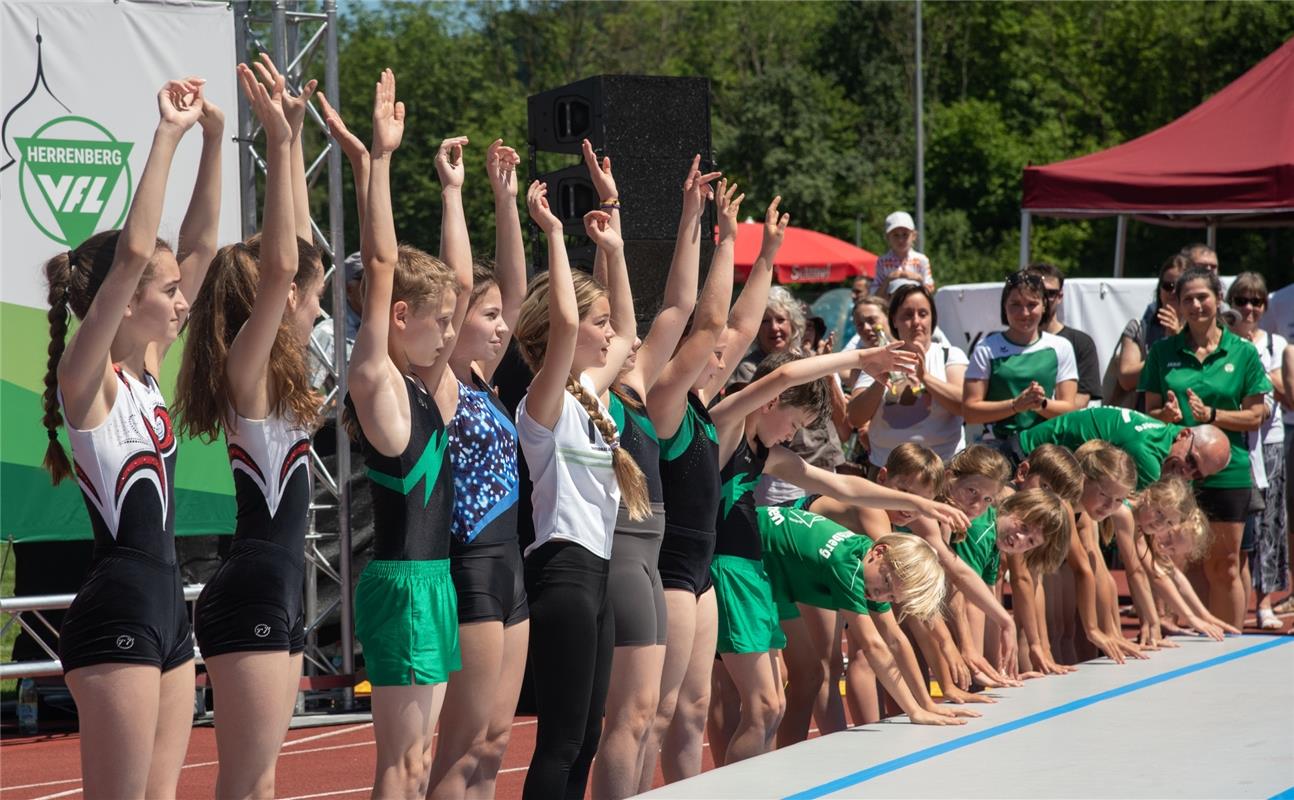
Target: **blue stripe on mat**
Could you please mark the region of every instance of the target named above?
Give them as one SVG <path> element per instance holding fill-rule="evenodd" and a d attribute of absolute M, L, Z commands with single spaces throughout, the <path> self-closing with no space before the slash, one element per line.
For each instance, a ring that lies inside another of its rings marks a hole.
<path fill-rule="evenodd" d="M 1270 800 L 1290 800 L 1294 799 L 1294 786 L 1292 786 L 1278 793 L 1270 798 Z"/>
<path fill-rule="evenodd" d="M 1281 636 L 1272 638 L 1259 644 L 1112 689 L 1098 693 L 1040 712 L 887 761 L 788 796 L 783 800 L 812 800 L 949 752 L 1087 707 L 1091 705 L 1280 646 L 1294 643 L 1294 637 Z M 1271 799 L 1291 800 L 1294 796 L 1294 786 Z"/>

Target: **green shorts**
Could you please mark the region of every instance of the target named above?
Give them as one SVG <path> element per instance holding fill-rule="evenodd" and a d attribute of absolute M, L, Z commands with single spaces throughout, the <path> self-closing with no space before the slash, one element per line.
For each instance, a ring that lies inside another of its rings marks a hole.
<path fill-rule="evenodd" d="M 718 614 L 718 637 L 717 648 L 720 653 L 755 653 L 784 648 L 787 642 L 778 622 L 778 610 L 772 598 L 771 587 L 762 562 L 729 555 L 715 555 L 711 567 L 711 574 L 714 585 Z"/>
<path fill-rule="evenodd" d="M 799 618 L 802 616 L 798 605 L 792 601 L 786 601 L 775 598 L 775 605 L 779 621 L 785 621 Z"/>
<path fill-rule="evenodd" d="M 355 617 L 356 635 L 362 646 L 368 679 L 373 686 L 429 685 L 447 682 L 449 673 L 461 669 L 458 635 L 457 596 L 450 575 L 450 561 L 446 559 L 430 561 L 404 561 L 374 560 L 367 565 L 360 578 L 355 593 Z"/>

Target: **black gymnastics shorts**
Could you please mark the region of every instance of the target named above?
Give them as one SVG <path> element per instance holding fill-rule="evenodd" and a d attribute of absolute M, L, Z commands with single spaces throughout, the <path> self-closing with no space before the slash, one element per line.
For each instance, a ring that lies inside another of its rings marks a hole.
<path fill-rule="evenodd" d="M 666 523 L 658 559 L 658 566 L 661 584 L 664 589 L 687 590 L 699 597 L 712 586 L 710 568 L 716 547 L 716 533 L 704 532 Z"/>
<path fill-rule="evenodd" d="M 65 673 L 80 668 L 106 663 L 129 663 L 155 666 L 166 672 L 194 658 L 192 631 L 183 595 L 183 586 L 177 563 L 166 562 L 145 552 L 125 547 L 110 547 L 97 552 L 89 573 L 64 617 L 59 638 L 59 654 Z"/>
<path fill-rule="evenodd" d="M 303 556 L 273 542 L 248 538 L 234 541 L 227 557 L 198 598 L 195 610 L 195 627 L 198 644 L 204 658 L 235 652 L 265 652 L 286 651 L 294 655 L 304 650 Z"/>
<path fill-rule="evenodd" d="M 463 545 L 456 540 L 451 547 L 450 572 L 457 596 L 458 616 L 459 624 L 494 621 L 502 621 L 505 628 L 530 618 L 524 580 L 523 562 L 518 542 L 514 539 L 495 543 Z"/>

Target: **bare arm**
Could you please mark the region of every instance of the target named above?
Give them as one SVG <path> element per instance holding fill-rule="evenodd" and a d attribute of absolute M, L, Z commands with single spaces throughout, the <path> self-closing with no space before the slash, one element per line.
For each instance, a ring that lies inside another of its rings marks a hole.
<path fill-rule="evenodd" d="M 1039 629 L 1036 596 L 1037 584 L 1023 557 L 1015 554 L 1007 554 L 1010 583 L 1012 587 L 1012 611 L 1019 627 L 1025 635 L 1032 667 L 1047 674 L 1062 674 L 1073 670 L 1058 665 L 1053 658 L 1045 632 Z"/>
<path fill-rule="evenodd" d="M 848 626 L 848 634 L 853 650 L 862 652 L 885 689 L 915 724 L 954 725 L 964 723 L 960 720 L 935 714 L 924 709 L 911 694 L 887 644 L 869 615 L 841 610 Z"/>
<path fill-rule="evenodd" d="M 498 365 L 505 354 L 527 290 L 527 278 L 523 237 L 516 199 L 517 193 L 517 168 L 520 163 L 520 157 L 513 148 L 505 146 L 501 138 L 491 144 L 487 152 L 487 172 L 493 193 L 495 209 L 495 282 L 500 292 L 503 318 L 507 328 L 498 356 L 490 362 L 478 365 L 487 382 L 491 380 Z"/>
<path fill-rule="evenodd" d="M 195 299 L 218 248 L 221 184 L 221 149 L 223 145 L 224 114 L 214 103 L 202 96 L 202 115 L 199 119 L 203 140 L 198 172 L 190 202 L 179 231 L 177 256 L 182 274 L 180 290 L 189 301 Z"/>
<path fill-rule="evenodd" d="M 351 166 L 356 197 L 357 218 L 361 232 L 365 229 L 365 216 L 367 208 L 367 196 L 369 179 L 370 157 L 369 151 L 358 138 L 349 131 L 338 111 L 332 107 L 324 94 L 320 92 L 319 101 L 323 110 L 324 119 L 330 134 L 346 156 Z"/>
<path fill-rule="evenodd" d="M 317 81 L 312 79 L 306 82 L 299 95 L 293 96 L 286 86 L 286 77 L 280 73 L 268 53 L 261 53 L 259 60 L 253 64 L 268 87 L 281 82 L 284 86 L 282 106 L 291 130 L 291 178 L 295 235 L 308 243 L 314 241 L 305 168 L 303 144 L 301 134 L 310 99 L 317 86 Z"/>
<path fill-rule="evenodd" d="M 1160 628 L 1160 622 L 1149 579 L 1136 553 L 1135 540 L 1135 520 L 1131 509 L 1122 507 L 1113 515 L 1114 535 L 1125 570 L 1127 580 L 1141 626 L 1150 635 L 1141 642 L 1143 646 L 1157 646 L 1163 637 Z"/>
<path fill-rule="evenodd" d="M 1144 359 L 1137 341 L 1125 336 L 1121 338 L 1117 369 L 1118 381 L 1121 388 L 1128 392 L 1136 391 L 1144 364 Z"/>
<path fill-rule="evenodd" d="M 910 642 L 897 621 L 892 611 L 869 614 L 893 656 L 904 682 L 918 705 L 928 712 L 947 717 L 978 717 L 980 713 L 967 709 L 954 709 L 950 707 L 941 707 L 931 698 L 925 675 L 920 666 Z"/>
<path fill-rule="evenodd" d="M 545 233 L 548 239 L 550 321 L 544 361 L 535 374 L 526 397 L 527 413 L 540 425 L 553 430 L 560 417 L 574 356 L 579 323 L 578 308 L 563 236 L 562 224 L 550 210 L 546 196 L 547 186 L 535 181 L 528 190 L 527 201 L 531 216 Z"/>
<path fill-rule="evenodd" d="M 463 148 L 469 143 L 467 137 L 452 137 L 442 141 L 435 157 L 435 165 L 442 187 L 442 221 L 440 251 L 441 260 L 453 270 L 456 299 L 452 320 L 453 331 L 460 330 L 467 311 L 473 286 L 473 264 L 470 241 L 462 199 L 462 188 L 465 176 Z M 429 388 L 439 386 L 448 372 L 447 367 L 453 350 L 452 346 L 442 347 L 430 372 L 424 378 Z M 456 403 L 457 388 L 451 392 L 446 388 L 447 395 Z"/>
<path fill-rule="evenodd" d="M 880 407 L 889 385 L 888 378 L 880 377 L 864 389 L 856 390 L 850 398 L 847 407 L 847 412 L 850 424 L 856 428 L 861 427 L 874 418 Z"/>
<path fill-rule="evenodd" d="M 115 398 L 116 382 L 110 359 L 110 348 L 130 302 L 136 294 L 140 280 L 155 251 L 166 186 L 175 151 L 182 136 L 200 119 L 202 107 L 196 100 L 198 85 L 182 81 L 169 81 L 158 93 L 159 123 L 125 223 L 117 242 L 113 262 L 88 311 L 68 343 L 59 363 L 57 373 L 67 424 L 83 429 L 96 426 L 105 419 Z"/>
<path fill-rule="evenodd" d="M 923 517 L 912 520 L 909 524 L 909 528 L 933 547 L 947 575 L 968 600 L 983 609 L 987 617 L 1014 641 L 1015 637 L 1015 626 L 1011 616 L 998 601 L 991 589 L 948 545 L 937 521 Z"/>

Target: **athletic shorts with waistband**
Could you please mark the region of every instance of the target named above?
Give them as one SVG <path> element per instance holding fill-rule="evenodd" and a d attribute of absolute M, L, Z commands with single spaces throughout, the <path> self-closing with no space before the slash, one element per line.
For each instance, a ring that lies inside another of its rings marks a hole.
<path fill-rule="evenodd" d="M 294 655 L 304 649 L 303 567 L 300 554 L 294 555 L 276 543 L 258 539 L 242 539 L 234 542 L 227 557 L 200 595 L 195 606 L 195 633 L 203 658 L 229 653 L 253 651 L 285 651 Z"/>
<path fill-rule="evenodd" d="M 716 555 L 711 566 L 718 614 L 718 632 L 717 649 L 719 653 L 756 653 L 785 648 L 786 638 L 780 627 L 778 609 L 773 599 L 771 587 L 762 562 L 731 555 Z"/>
<path fill-rule="evenodd" d="M 462 545 L 455 539 L 451 544 L 450 566 L 452 579 L 457 596 L 457 610 L 459 624 L 502 620 L 504 627 L 510 627 L 529 618 L 529 610 L 524 582 L 523 560 L 518 542 L 512 539 L 490 544 Z"/>
<path fill-rule="evenodd" d="M 368 679 L 373 686 L 429 685 L 446 682 L 450 673 L 461 668 L 458 634 L 457 598 L 450 574 L 449 559 L 423 561 L 373 560 L 364 569 L 355 592 L 356 635 L 362 645 Z"/>
<path fill-rule="evenodd" d="M 666 589 L 689 590 L 698 598 L 712 586 L 710 570 L 716 544 L 716 534 L 666 523 L 658 559 L 658 566 L 662 586 Z"/>
<path fill-rule="evenodd" d="M 658 565 L 665 524 L 663 503 L 652 503 L 652 515 L 641 521 L 629 520 L 627 511 L 623 506 L 619 509 L 614 535 L 608 583 L 608 593 L 615 621 L 615 647 L 629 646 L 662 645 L 666 643 L 668 626 L 663 587 Z"/>
<path fill-rule="evenodd" d="M 194 658 L 192 630 L 183 595 L 183 586 L 178 564 L 164 562 L 151 555 L 132 548 L 116 546 L 97 554 L 89 573 L 64 617 L 59 636 L 59 655 L 65 672 L 104 663 L 129 663 L 155 666 L 166 672 Z"/>

